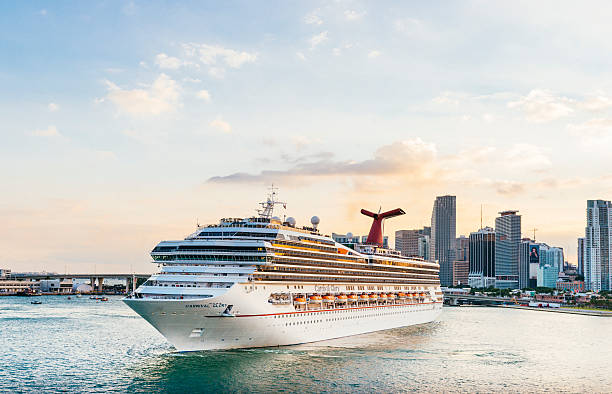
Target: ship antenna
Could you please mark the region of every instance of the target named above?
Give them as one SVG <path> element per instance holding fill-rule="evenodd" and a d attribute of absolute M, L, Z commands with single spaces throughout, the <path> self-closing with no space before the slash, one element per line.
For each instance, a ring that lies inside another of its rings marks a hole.
<path fill-rule="evenodd" d="M 277 204 L 282 204 L 285 209 L 287 204 L 285 202 L 277 201 L 276 198 L 276 191 L 279 188 L 276 188 L 273 183 L 269 189 L 269 193 L 266 201 L 259 204 L 263 207 L 257 210 L 259 217 L 268 219 L 272 218 L 273 214 L 274 206 Z"/>

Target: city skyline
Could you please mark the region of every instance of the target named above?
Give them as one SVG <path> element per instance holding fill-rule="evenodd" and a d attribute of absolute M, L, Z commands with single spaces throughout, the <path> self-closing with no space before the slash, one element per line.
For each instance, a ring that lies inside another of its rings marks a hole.
<path fill-rule="evenodd" d="M 576 264 L 576 238 L 584 235 L 584 201 L 591 199 L 611 200 L 612 176 L 608 168 L 608 148 L 612 142 L 612 79 L 607 65 L 612 29 L 605 17 L 612 5 L 601 1 L 596 8 L 558 2 L 456 3 L 440 8 L 430 4 L 342 2 L 283 3 L 181 4 L 103 1 L 67 5 L 36 2 L 0 5 L 0 84 L 0 113 L 3 119 L 0 164 L 6 169 L 0 215 L 0 265 L 17 271 L 52 270 L 88 271 L 153 270 L 148 253 L 160 239 L 182 239 L 199 223 L 215 223 L 225 216 L 251 216 L 272 182 L 278 185 L 289 214 L 305 225 L 314 214 L 320 216 L 323 233 L 366 233 L 369 223 L 358 212 L 363 207 L 405 208 L 406 215 L 386 225 L 385 232 L 429 226 L 432 201 L 439 195 L 457 195 L 457 234 L 467 235 L 480 226 L 480 206 L 484 204 L 485 224 L 492 226 L 497 212 L 515 208 L 522 212 L 524 237 L 537 227 L 537 238 L 564 247 L 568 261 Z M 32 249 L 32 235 L 44 234 Z"/>

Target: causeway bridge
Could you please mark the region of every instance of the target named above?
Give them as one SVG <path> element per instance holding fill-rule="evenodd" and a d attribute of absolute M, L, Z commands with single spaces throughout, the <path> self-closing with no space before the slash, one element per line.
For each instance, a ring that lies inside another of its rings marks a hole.
<path fill-rule="evenodd" d="M 58 273 L 41 273 L 10 273 L 10 279 L 15 280 L 29 280 L 31 281 L 40 280 L 59 279 L 60 281 L 74 279 L 89 279 L 91 285 L 96 292 L 101 292 L 103 289 L 104 279 L 118 279 L 126 281 L 126 290 L 130 289 L 135 290 L 136 284 L 139 279 L 147 279 L 153 274 L 149 273 L 80 273 L 74 274 L 66 273 L 62 274 Z"/>
<path fill-rule="evenodd" d="M 450 289 L 443 292 L 444 298 L 444 303 L 449 305 L 472 304 L 516 304 L 520 303 L 517 299 L 509 297 L 495 297 L 480 295 L 471 295 L 466 292 L 455 292 Z"/>

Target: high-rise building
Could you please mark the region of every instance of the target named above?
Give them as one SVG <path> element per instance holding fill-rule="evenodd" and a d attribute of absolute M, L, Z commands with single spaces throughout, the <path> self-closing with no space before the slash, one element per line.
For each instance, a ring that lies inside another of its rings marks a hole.
<path fill-rule="evenodd" d="M 559 247 L 550 247 L 547 253 L 547 263 L 556 268 L 559 273 L 564 271 L 564 261 L 565 263 L 563 248 Z"/>
<path fill-rule="evenodd" d="M 423 236 L 419 238 L 418 245 L 419 249 L 418 250 L 418 255 L 425 260 L 430 260 L 430 235 L 423 235 Z"/>
<path fill-rule="evenodd" d="M 496 277 L 495 286 L 499 288 L 517 289 L 519 285 L 518 271 L 519 263 L 519 249 L 521 237 L 521 216 L 517 214 L 517 210 L 500 211 L 500 216 L 496 218 L 495 223 L 496 243 L 495 254 L 495 273 Z"/>
<path fill-rule="evenodd" d="M 461 236 L 455 239 L 455 252 L 454 254 L 455 258 L 453 262 L 453 286 L 468 285 L 469 269 L 469 237 Z"/>
<path fill-rule="evenodd" d="M 551 266 L 550 264 L 546 264 L 538 267 L 537 284 L 538 287 L 556 288 L 556 285 L 558 277 L 558 273 L 557 267 Z"/>
<path fill-rule="evenodd" d="M 585 247 L 585 237 L 580 237 L 582 238 L 578 238 L 577 255 L 577 273 L 581 275 L 584 275 L 584 269 Z"/>
<path fill-rule="evenodd" d="M 521 240 L 519 252 L 519 264 L 518 268 L 519 284 L 519 289 L 530 288 L 534 288 L 536 285 L 536 280 L 530 283 L 530 279 L 537 279 L 537 268 L 539 265 L 539 251 L 537 246 L 529 237 Z M 533 275 L 530 271 L 531 264 L 534 264 Z"/>
<path fill-rule="evenodd" d="M 409 257 L 419 256 L 419 240 L 422 236 L 422 230 L 399 230 L 395 232 L 395 249 L 401 252 L 403 256 L 411 256 Z"/>
<path fill-rule="evenodd" d="M 448 286 L 452 285 L 452 265 L 454 258 L 454 246 L 456 235 L 456 197 L 448 195 L 446 196 L 438 196 L 435 201 L 433 206 L 431 222 L 430 260 L 437 261 L 440 265 L 440 281 L 442 286 Z"/>
<path fill-rule="evenodd" d="M 471 233 L 469 239 L 469 271 L 468 282 L 470 287 L 486 287 L 495 286 L 495 260 L 496 238 L 495 230 L 489 227 L 486 227 L 476 232 Z"/>
<path fill-rule="evenodd" d="M 610 265 L 610 249 L 612 245 L 611 231 L 612 223 L 612 204 L 610 201 L 598 200 L 588 200 L 586 213 L 587 225 L 585 229 L 584 258 L 584 266 L 585 286 L 587 290 L 597 291 L 606 290 L 611 290 L 612 276 L 612 271 Z"/>

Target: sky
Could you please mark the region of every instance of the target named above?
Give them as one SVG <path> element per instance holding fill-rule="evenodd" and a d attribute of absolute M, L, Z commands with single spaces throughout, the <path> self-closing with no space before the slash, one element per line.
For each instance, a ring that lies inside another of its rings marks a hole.
<path fill-rule="evenodd" d="M 586 199 L 612 199 L 612 170 L 609 159 L 612 145 L 612 26 L 609 22 L 612 2 L 488 1 L 413 2 L 340 0 L 336 1 L 182 1 L 0 2 L 0 266 L 18 271 L 97 272 L 153 272 L 149 251 L 161 240 L 183 239 L 199 224 L 217 223 L 220 218 L 252 216 L 273 182 L 287 207 L 276 214 L 296 217 L 299 226 L 308 224 L 312 215 L 321 217 L 321 232 L 367 234 L 371 220 L 358 211 L 403 208 L 408 214 L 385 223 L 386 233 L 429 225 L 435 196 L 457 195 L 457 233 L 467 235 L 480 227 L 482 206 L 483 225 L 493 226 L 498 211 L 516 209 L 522 216 L 522 233 L 552 245 L 563 247 L 568 261 L 576 262 L 576 238 L 584 234 Z"/>

